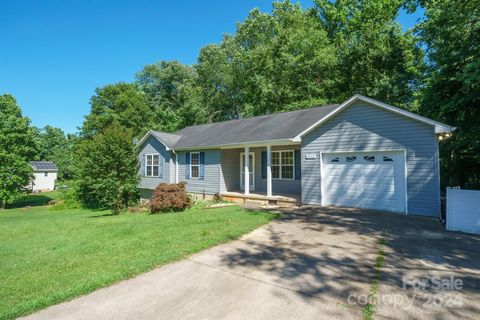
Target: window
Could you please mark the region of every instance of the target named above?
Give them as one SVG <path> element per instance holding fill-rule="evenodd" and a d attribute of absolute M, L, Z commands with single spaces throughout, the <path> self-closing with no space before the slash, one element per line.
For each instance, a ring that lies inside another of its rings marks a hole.
<path fill-rule="evenodd" d="M 48 172 L 44 172 L 44 176 L 47 177 L 48 177 Z"/>
<path fill-rule="evenodd" d="M 197 152 L 192 152 L 190 155 L 190 177 L 193 178 L 199 178 L 200 164 L 200 154 Z"/>
<path fill-rule="evenodd" d="M 272 178 L 277 179 L 294 179 L 294 151 L 276 151 L 272 153 L 272 164 L 271 168 L 272 172 Z"/>
<path fill-rule="evenodd" d="M 346 162 L 355 162 L 356 160 L 356 156 L 347 156 L 346 158 Z"/>
<path fill-rule="evenodd" d="M 387 156 L 383 156 L 383 161 L 386 162 L 393 162 L 393 159 Z"/>
<path fill-rule="evenodd" d="M 158 177 L 159 175 L 159 155 L 157 154 L 148 154 L 147 153 L 146 158 L 145 176 L 150 177 Z"/>
<path fill-rule="evenodd" d="M 375 156 L 364 156 L 364 160 L 367 162 L 375 162 Z"/>
<path fill-rule="evenodd" d="M 338 163 L 340 161 L 339 157 L 334 157 L 336 158 L 332 158 L 330 161 L 330 163 Z"/>

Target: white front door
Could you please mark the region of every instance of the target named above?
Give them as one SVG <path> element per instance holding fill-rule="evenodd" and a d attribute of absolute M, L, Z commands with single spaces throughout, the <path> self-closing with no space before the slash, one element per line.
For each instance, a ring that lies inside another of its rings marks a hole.
<path fill-rule="evenodd" d="M 255 190 L 255 166 L 254 168 L 255 160 L 255 156 L 253 152 L 249 153 L 249 180 L 250 190 Z M 244 190 L 245 185 L 244 180 L 245 169 L 244 162 L 244 153 L 240 153 L 240 186 L 241 190 Z"/>
<path fill-rule="evenodd" d="M 328 205 L 375 209 L 402 212 L 406 212 L 405 163 L 404 152 L 386 151 L 384 152 L 363 152 L 341 153 L 327 153 L 322 155 L 322 161 L 323 165 L 321 177 L 323 205 Z"/>

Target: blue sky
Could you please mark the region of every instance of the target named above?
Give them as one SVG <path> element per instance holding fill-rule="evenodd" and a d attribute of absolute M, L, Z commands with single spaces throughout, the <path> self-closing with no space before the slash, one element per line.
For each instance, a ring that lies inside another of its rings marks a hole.
<path fill-rule="evenodd" d="M 195 63 L 199 49 L 207 44 L 221 41 L 222 33 L 233 33 L 237 22 L 242 21 L 251 9 L 258 7 L 263 11 L 271 11 L 272 0 L 248 0 L 230 1 L 214 0 L 194 1 L 124 0 L 106 1 L 77 0 L 63 1 L 51 0 L 41 1 L 35 0 L 1 1 L 0 6 L 0 38 L 3 46 L 0 52 L 0 94 L 9 93 L 15 96 L 25 115 L 29 117 L 35 126 L 42 127 L 48 124 L 58 127 L 69 133 L 75 133 L 90 109 L 89 100 L 96 87 L 121 81 L 132 81 L 135 73 L 145 65 L 160 60 L 176 60 L 189 64 Z M 412 15 L 401 13 L 399 20 L 406 29 L 413 26 L 422 13 L 418 12 Z M 304 8 L 313 6 L 313 0 L 299 1 Z"/>

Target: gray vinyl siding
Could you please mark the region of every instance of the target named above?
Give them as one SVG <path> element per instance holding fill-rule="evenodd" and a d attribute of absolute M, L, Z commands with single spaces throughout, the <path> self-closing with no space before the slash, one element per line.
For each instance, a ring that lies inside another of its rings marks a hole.
<path fill-rule="evenodd" d="M 166 150 L 166 147 L 156 139 L 154 137 L 150 136 L 144 143 L 139 154 L 139 160 L 141 164 L 139 172 L 141 179 L 139 184 L 139 188 L 144 189 L 154 189 L 161 183 L 172 183 L 171 178 L 175 178 L 171 174 L 170 164 L 171 156 L 170 152 Z M 163 159 L 163 164 L 162 177 L 145 177 L 145 154 L 159 154 Z"/>
<path fill-rule="evenodd" d="M 221 150 L 221 165 L 222 179 L 221 184 L 222 186 L 221 191 L 236 191 L 240 190 L 240 149 L 229 149 L 225 150 Z"/>
<path fill-rule="evenodd" d="M 187 182 L 186 187 L 188 192 L 197 193 L 214 194 L 220 192 L 220 150 L 218 149 L 216 150 L 202 150 L 202 152 L 205 152 L 204 179 L 186 179 L 185 167 L 186 165 L 186 152 L 178 152 L 179 160 L 179 182 Z"/>
<path fill-rule="evenodd" d="M 408 214 L 435 216 L 440 216 L 440 194 L 438 160 L 438 144 L 433 127 L 422 123 L 367 104 L 356 104 L 348 108 L 312 131 L 303 138 L 302 145 L 302 203 L 321 204 L 320 152 L 391 150 L 398 149 L 407 149 L 407 178 Z M 304 155 L 313 153 L 317 154 L 317 158 L 313 160 L 306 160 Z"/>
<path fill-rule="evenodd" d="M 222 191 L 240 191 L 240 154 L 245 150 L 241 149 L 221 150 L 221 165 L 223 181 L 221 181 Z M 272 191 L 273 195 L 278 194 L 301 194 L 301 180 L 294 180 L 272 179 Z M 255 190 L 252 192 L 266 192 L 266 179 L 262 177 L 262 151 L 266 151 L 266 147 L 264 148 L 250 148 L 250 152 L 254 152 L 255 156 Z M 272 147 L 272 151 L 281 150 L 291 150 L 300 149 L 300 146 L 291 147 L 293 146 L 279 146 L 277 147 Z"/>

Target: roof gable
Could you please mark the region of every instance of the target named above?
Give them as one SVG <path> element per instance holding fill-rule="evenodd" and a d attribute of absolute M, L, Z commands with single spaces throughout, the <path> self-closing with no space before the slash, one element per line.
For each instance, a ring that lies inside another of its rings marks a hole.
<path fill-rule="evenodd" d="M 152 136 L 155 138 L 166 147 L 166 151 L 172 149 L 175 144 L 176 144 L 180 137 L 180 135 L 168 133 L 160 131 L 156 131 L 150 130 L 145 134 L 139 142 L 138 141 L 137 147 L 139 147 L 145 143 L 148 138 L 148 137 Z"/>
<path fill-rule="evenodd" d="M 341 112 L 350 106 L 358 102 L 363 102 L 373 106 L 378 107 L 383 109 L 403 116 L 429 125 L 434 126 L 436 134 L 453 132 L 456 128 L 447 125 L 424 117 L 390 105 L 384 103 L 377 100 L 360 95 L 356 94 L 349 99 L 340 105 L 334 110 L 329 114 L 315 122 L 314 124 L 308 127 L 301 132 L 293 138 L 293 141 L 300 141 L 303 136 L 333 117 L 334 117 Z"/>

